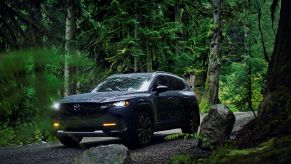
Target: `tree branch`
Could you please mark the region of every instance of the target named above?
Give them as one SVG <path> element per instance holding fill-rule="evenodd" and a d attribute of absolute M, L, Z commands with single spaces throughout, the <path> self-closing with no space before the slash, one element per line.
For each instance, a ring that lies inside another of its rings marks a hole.
<path fill-rule="evenodd" d="M 263 48 L 264 58 L 269 65 L 270 61 L 270 60 L 266 50 L 265 42 L 264 41 L 263 34 L 261 26 L 261 8 L 257 0 L 256 1 L 255 0 L 258 12 L 258 26 L 260 33 L 261 37 L 261 41 Z"/>
<path fill-rule="evenodd" d="M 0 2 L 0 9 L 0 14 L 8 16 L 11 20 L 16 25 L 18 29 L 21 34 L 22 35 L 23 35 L 26 40 L 30 40 L 29 39 L 27 36 L 19 26 L 15 17 L 19 18 L 22 22 L 28 25 L 32 25 L 35 28 L 40 31 L 41 34 L 44 34 L 48 36 L 53 36 L 56 40 L 61 41 L 62 41 L 65 39 L 59 36 L 53 35 L 52 35 L 42 26 L 34 21 L 28 18 L 24 15 L 16 11 L 11 7 L 9 6 L 5 3 L 1 1 Z M 5 11 L 3 12 L 1 12 L 1 11 Z"/>
<path fill-rule="evenodd" d="M 16 16 L 26 24 L 32 25 L 33 27 L 37 29 L 42 33 L 44 33 L 44 31 L 42 27 L 38 24 L 32 20 L 28 18 L 22 14 L 16 11 L 5 3 L 1 1 L 0 2 L 0 8 L 2 11 L 6 11 L 7 12 L 6 15 L 12 14 L 10 15 Z"/>

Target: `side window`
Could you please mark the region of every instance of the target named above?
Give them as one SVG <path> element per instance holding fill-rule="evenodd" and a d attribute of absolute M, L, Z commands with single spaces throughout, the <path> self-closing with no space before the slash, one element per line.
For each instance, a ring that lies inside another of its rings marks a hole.
<path fill-rule="evenodd" d="M 185 84 L 182 80 L 179 79 L 180 84 L 181 88 L 181 90 L 185 90 L 183 89 L 187 88 Z"/>
<path fill-rule="evenodd" d="M 168 85 L 169 89 L 170 90 L 182 90 L 183 89 L 178 79 L 174 77 L 170 76 L 167 76 L 169 83 L 169 87 Z"/>
<path fill-rule="evenodd" d="M 155 82 L 153 86 L 153 89 L 151 90 L 156 91 L 157 86 L 161 85 L 168 86 L 168 83 L 166 78 L 164 77 L 166 76 L 158 76 L 158 77 Z"/>

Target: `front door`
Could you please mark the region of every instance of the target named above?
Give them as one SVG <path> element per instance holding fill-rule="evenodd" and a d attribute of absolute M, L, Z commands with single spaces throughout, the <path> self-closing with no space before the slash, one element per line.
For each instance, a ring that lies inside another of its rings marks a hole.
<path fill-rule="evenodd" d="M 183 114 L 182 97 L 180 92 L 178 89 L 180 88 L 176 86 L 180 84 L 179 83 L 173 76 L 173 80 L 172 77 L 163 76 L 159 76 L 156 80 L 153 87 L 153 91 L 155 91 L 156 87 L 160 85 L 163 85 L 168 87 L 168 91 L 162 92 L 156 95 L 156 101 L 157 117 L 157 121 L 160 123 L 174 123 L 180 120 L 181 120 L 182 114 Z"/>
<path fill-rule="evenodd" d="M 169 113 L 171 107 L 169 103 L 169 100 L 168 91 L 164 92 L 161 93 L 157 94 L 156 93 L 155 100 L 156 107 L 157 113 L 157 122 L 161 123 L 170 121 L 171 119 Z M 155 82 L 152 90 L 155 92 L 156 92 L 156 89 L 159 85 L 168 86 L 168 82 L 165 76 L 158 76 Z"/>
<path fill-rule="evenodd" d="M 171 121 L 180 123 L 179 122 L 183 119 L 184 108 L 183 101 L 183 96 L 181 93 L 182 87 L 180 83 L 177 78 L 176 78 L 172 76 L 166 76 L 168 81 L 168 94 L 167 92 L 168 98 L 168 102 L 171 106 L 170 117 L 171 117 Z"/>

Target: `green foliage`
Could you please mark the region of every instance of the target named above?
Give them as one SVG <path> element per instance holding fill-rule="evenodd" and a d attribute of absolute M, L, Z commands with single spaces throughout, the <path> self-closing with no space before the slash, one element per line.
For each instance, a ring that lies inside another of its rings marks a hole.
<path fill-rule="evenodd" d="M 152 65 L 153 71 L 158 70 L 172 72 L 181 76 L 191 73 L 195 73 L 195 84 L 194 89 L 199 97 L 201 113 L 207 112 L 209 105 L 205 99 L 200 99 L 204 93 L 205 79 L 207 71 L 211 31 L 217 27 L 212 21 L 212 2 L 203 0 L 193 1 L 189 0 L 177 1 L 172 0 L 158 1 L 131 0 L 125 1 L 118 0 L 106 1 L 80 0 L 78 6 L 76 38 L 78 54 L 69 59 L 69 64 L 77 69 L 78 93 L 89 91 L 108 75 L 118 72 L 133 72 L 136 65 L 138 73 L 147 71 L 147 66 Z M 9 1 L 1 2 L 1 9 L 11 9 L 16 12 L 12 14 L 0 11 L 0 24 L 1 28 L 0 41 L 0 83 L 1 90 L 0 95 L 0 114 L 1 132 L 4 136 L 1 141 L 1 145 L 12 143 L 30 143 L 23 141 L 17 141 L 16 130 L 31 127 L 40 130 L 41 140 L 52 137 L 49 134 L 49 107 L 52 102 L 63 97 L 64 85 L 64 58 L 66 11 L 67 1 L 40 1 L 41 9 L 41 20 L 34 20 L 35 10 L 31 10 L 33 3 L 25 1 Z M 237 0 L 226 0 L 223 5 L 223 41 L 221 59 L 219 89 L 219 98 L 222 103 L 226 104 L 234 111 L 247 111 L 251 108 L 257 109 L 262 99 L 263 86 L 268 65 L 265 61 L 263 47 L 261 41 L 263 37 L 268 57 L 272 53 L 279 12 L 275 12 L 273 25 L 270 8 L 272 0 L 241 1 Z M 43 50 L 13 52 L 17 49 L 21 50 L 34 47 L 32 42 L 35 38 L 35 32 L 40 32 Z M 261 19 L 262 37 L 258 28 L 258 9 L 261 9 Z M 43 107 L 39 107 L 40 89 L 44 89 Z M 39 134 L 29 134 L 33 141 L 39 141 Z M 36 68 L 37 64 L 44 65 L 44 70 L 38 73 Z M 173 136 L 173 139 L 188 136 L 184 134 Z M 36 26 L 35 31 L 31 29 Z"/>
<path fill-rule="evenodd" d="M 43 141 L 54 140 L 50 133 L 51 129 L 50 119 L 51 111 L 50 107 L 53 101 L 60 99 L 63 96 L 61 92 L 63 89 L 63 76 L 64 58 L 59 51 L 44 49 L 42 50 L 35 50 L 12 52 L 0 55 L 1 60 L 0 61 L 0 86 L 2 89 L 0 93 L 0 132 L 3 137 L 0 142 L 1 147 L 2 146 L 13 144 L 19 144 L 19 145 Z M 78 80 L 81 87 L 80 92 L 87 92 L 96 86 L 98 82 L 102 80 L 107 73 L 99 70 L 97 66 L 94 70 L 95 64 L 86 58 L 80 56 L 78 57 L 70 58 L 69 62 L 78 69 Z M 35 72 L 35 66 L 36 54 L 38 54 L 44 66 L 43 78 L 42 81 L 37 81 L 37 75 Z M 45 92 L 41 93 L 47 104 L 42 104 L 42 108 L 37 108 L 36 105 L 38 98 L 36 94 L 37 86 L 45 87 Z"/>
<path fill-rule="evenodd" d="M 168 141 L 175 140 L 179 138 L 183 137 L 186 135 L 183 133 L 174 133 L 176 134 L 171 134 L 165 137 L 165 140 Z"/>
<path fill-rule="evenodd" d="M 175 134 L 171 134 L 165 137 L 165 140 L 168 141 L 175 140 L 181 138 L 185 139 L 183 140 L 188 139 L 194 139 L 201 140 L 202 142 L 207 144 L 208 142 L 207 138 L 198 133 L 191 134 L 187 133 L 173 133 Z"/>
<path fill-rule="evenodd" d="M 43 130 L 34 122 L 30 123 L 24 123 L 14 128 L 8 127 L 6 126 L 0 127 L 0 135 L 2 136 L 0 140 L 0 146 L 1 146 L 22 145 L 34 143 L 39 143 L 43 140 L 42 136 L 43 138 L 41 131 Z M 52 137 L 49 139 L 51 141 L 55 139 Z"/>
<path fill-rule="evenodd" d="M 223 43 L 223 52 L 221 69 L 219 91 L 219 97 L 223 104 L 227 104 L 234 111 L 247 111 L 251 109 L 257 110 L 262 99 L 263 86 L 268 65 L 264 58 L 264 53 L 259 29 L 258 14 L 258 6 L 261 10 L 261 26 L 263 34 L 263 39 L 266 46 L 266 53 L 270 56 L 273 50 L 274 38 L 274 32 L 277 26 L 274 26 L 274 30 L 272 30 L 272 25 L 270 16 L 270 8 L 271 1 L 262 1 L 258 0 L 259 6 L 256 5 L 255 2 L 247 3 L 246 2 L 241 4 L 240 9 L 243 11 L 234 17 L 238 18 L 229 20 L 225 26 L 224 32 L 226 36 Z M 232 0 L 231 5 L 233 6 L 234 4 Z"/>
<path fill-rule="evenodd" d="M 202 97 L 201 102 L 200 100 L 199 108 L 201 113 L 207 113 L 209 109 L 210 105 L 206 99 L 207 98 Z"/>
<path fill-rule="evenodd" d="M 14 143 L 15 134 L 14 130 L 10 127 L 11 128 L 7 127 L 2 127 L 0 130 L 0 136 L 1 134 L 0 142 L 0 146 L 6 146 L 11 144 Z"/>
<path fill-rule="evenodd" d="M 81 31 L 78 38 L 79 47 L 82 52 L 88 54 L 104 67 L 109 68 L 114 72 L 128 72 L 133 70 L 133 58 L 137 58 L 138 62 L 139 71 L 144 71 L 149 61 L 143 60 L 149 53 L 152 57 L 153 70 L 163 70 L 173 72 L 179 74 L 183 74 L 186 69 L 192 65 L 195 58 L 201 54 L 201 52 L 205 53 L 207 48 L 204 46 L 209 25 L 209 19 L 198 19 L 194 14 L 197 12 L 192 8 L 194 7 L 191 1 L 176 2 L 170 1 L 144 3 L 144 1 L 112 1 L 111 3 L 101 4 L 104 6 L 97 8 L 95 3 L 89 1 L 86 5 L 82 5 L 82 9 L 84 13 L 80 23 L 80 27 Z M 175 9 L 175 4 L 180 4 L 179 9 Z M 107 13 L 105 16 L 98 13 Z M 201 66 L 197 60 L 197 66 Z M 174 16 L 178 13 L 178 18 Z M 196 27 L 194 31 L 192 27 Z"/>
<path fill-rule="evenodd" d="M 192 160 L 191 162 L 191 157 L 189 155 L 183 154 L 178 154 L 176 155 L 171 158 L 171 162 L 174 164 L 182 164 L 180 163 L 185 164 L 189 164 L 194 162 Z"/>
<path fill-rule="evenodd" d="M 215 150 L 209 158 L 197 160 L 195 163 L 250 163 L 285 163 L 290 160 L 289 151 L 290 153 L 290 146 L 286 146 L 286 145 L 290 145 L 291 141 L 291 137 L 289 136 L 284 136 L 286 137 L 272 138 L 267 141 L 262 143 L 258 146 L 253 148 L 245 149 L 238 149 L 230 144 L 219 147 Z"/>

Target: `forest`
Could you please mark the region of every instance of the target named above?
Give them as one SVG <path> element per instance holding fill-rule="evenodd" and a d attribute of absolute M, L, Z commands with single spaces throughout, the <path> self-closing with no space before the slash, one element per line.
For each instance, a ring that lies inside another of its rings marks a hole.
<path fill-rule="evenodd" d="M 221 103 L 229 106 L 232 111 L 256 111 L 257 119 L 252 121 L 244 127 L 235 143 L 239 147 L 247 148 L 257 146 L 263 142 L 280 145 L 278 137 L 283 137 L 284 141 L 291 143 L 290 134 L 291 81 L 291 32 L 291 2 L 287 0 L 184 0 L 125 0 L 66 0 L 62 1 L 52 0 L 0 0 L 0 136 L 0 146 L 22 145 L 56 140 L 50 133 L 50 116 L 52 103 L 61 98 L 72 94 L 88 92 L 105 78 L 115 73 L 144 72 L 164 71 L 173 73 L 185 78 L 195 75 L 195 84 L 192 89 L 198 97 L 201 114 L 207 112 L 210 105 Z M 218 153 L 212 159 L 221 158 L 224 153 Z M 276 136 L 274 143 L 268 140 Z M 251 159 L 252 155 L 248 156 L 245 160 Z M 262 155 L 253 150 L 258 155 Z"/>

